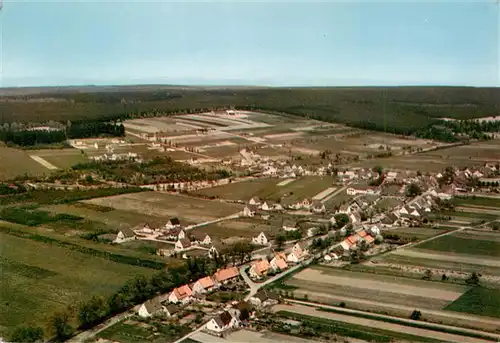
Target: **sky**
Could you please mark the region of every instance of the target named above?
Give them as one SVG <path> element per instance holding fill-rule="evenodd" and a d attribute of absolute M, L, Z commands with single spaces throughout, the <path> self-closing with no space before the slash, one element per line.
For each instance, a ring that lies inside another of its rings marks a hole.
<path fill-rule="evenodd" d="M 151 84 L 300 86 L 421 85 L 500 86 L 500 4 L 496 0 L 480 1 L 344 1 L 305 2 L 301 1 L 198 1 L 67 1 L 5 0 L 0 14 L 1 34 L 1 68 L 0 87 L 33 86 Z"/>

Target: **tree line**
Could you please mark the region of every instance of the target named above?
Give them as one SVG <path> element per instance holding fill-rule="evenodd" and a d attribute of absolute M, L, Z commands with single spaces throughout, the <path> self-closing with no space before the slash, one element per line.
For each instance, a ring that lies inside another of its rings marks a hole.
<path fill-rule="evenodd" d="M 36 127 L 28 128 L 26 126 L 15 123 L 10 124 L 6 123 L 0 126 L 0 140 L 9 145 L 14 145 L 26 147 L 38 145 L 44 145 L 61 143 L 69 139 L 87 138 L 103 136 L 107 136 L 120 137 L 125 135 L 125 129 L 123 125 L 116 122 L 111 122 L 98 120 L 92 121 L 81 121 L 73 123 L 68 121 L 66 126 L 58 127 L 52 127 L 49 129 L 37 129 Z"/>

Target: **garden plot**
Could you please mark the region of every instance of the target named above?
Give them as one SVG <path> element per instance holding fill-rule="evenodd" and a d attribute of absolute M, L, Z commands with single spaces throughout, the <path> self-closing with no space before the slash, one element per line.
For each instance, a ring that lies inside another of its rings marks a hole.
<path fill-rule="evenodd" d="M 236 204 L 223 203 L 219 201 L 212 201 L 184 196 L 180 196 L 155 192 L 144 192 L 117 196 L 91 199 L 85 202 L 114 208 L 120 210 L 129 211 L 135 213 L 164 218 L 179 217 L 182 221 L 190 223 L 199 223 L 213 220 L 240 212 L 244 208 L 240 205 Z"/>

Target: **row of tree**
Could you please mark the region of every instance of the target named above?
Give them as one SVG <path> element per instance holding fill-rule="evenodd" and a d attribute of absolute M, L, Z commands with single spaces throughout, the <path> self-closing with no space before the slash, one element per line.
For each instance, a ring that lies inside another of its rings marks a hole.
<path fill-rule="evenodd" d="M 16 131 L 1 129 L 0 132 L 0 140 L 8 144 L 12 144 L 22 146 L 29 146 L 51 144 L 56 143 L 60 143 L 66 140 L 66 134 L 64 130 L 55 130 L 51 131 L 39 130 L 26 130 Z"/>
<path fill-rule="evenodd" d="M 125 128 L 123 124 L 119 124 L 115 122 L 93 121 L 84 121 L 80 122 L 75 122 L 68 126 L 66 130 L 67 132 L 67 137 L 71 139 L 80 138 L 87 138 L 103 136 L 110 136 L 121 137 L 125 136 Z"/>

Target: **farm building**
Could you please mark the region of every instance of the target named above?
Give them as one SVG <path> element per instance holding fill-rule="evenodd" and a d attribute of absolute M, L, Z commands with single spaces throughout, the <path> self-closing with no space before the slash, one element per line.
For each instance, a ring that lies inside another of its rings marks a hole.
<path fill-rule="evenodd" d="M 121 243 L 133 240 L 137 239 L 136 238 L 135 233 L 130 229 L 123 229 L 119 231 L 114 241 L 112 242 L 117 243 Z"/>

